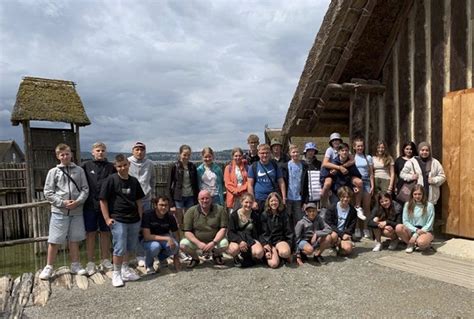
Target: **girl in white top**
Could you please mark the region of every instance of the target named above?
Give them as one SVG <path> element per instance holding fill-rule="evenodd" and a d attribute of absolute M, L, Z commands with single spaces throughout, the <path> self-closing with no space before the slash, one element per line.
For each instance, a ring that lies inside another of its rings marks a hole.
<path fill-rule="evenodd" d="M 387 145 L 385 141 L 380 141 L 377 143 L 376 154 L 373 158 L 374 171 L 375 183 L 375 194 L 380 192 L 385 193 L 392 193 L 394 186 L 395 177 L 394 162 L 393 158 L 389 155 Z"/>

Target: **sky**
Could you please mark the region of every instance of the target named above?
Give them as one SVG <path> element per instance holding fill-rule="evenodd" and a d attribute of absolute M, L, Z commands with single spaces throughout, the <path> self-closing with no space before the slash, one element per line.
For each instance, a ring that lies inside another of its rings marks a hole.
<path fill-rule="evenodd" d="M 83 0 L 79 1 L 57 0 L 2 0 L 0 6 L 0 140 L 15 139 L 22 147 L 23 137 L 21 126 L 11 126 L 10 118 L 19 85 L 23 76 L 31 76 L 74 81 L 92 125 L 80 128 L 81 150 L 87 150 L 96 140 L 106 142 L 109 151 L 128 152 L 135 141 L 143 141 L 147 146 L 147 151 L 177 151 L 181 144 L 189 144 L 195 151 L 209 145 L 216 150 L 230 149 L 236 146 L 246 147 L 246 138 L 251 133 L 257 133 L 262 141 L 265 127 L 281 128 L 307 57 L 328 7 L 330 0 L 263 0 L 259 1 L 233 0 L 194 0 L 184 1 L 140 0 Z M 32 127 L 49 127 L 49 122 L 33 122 Z"/>

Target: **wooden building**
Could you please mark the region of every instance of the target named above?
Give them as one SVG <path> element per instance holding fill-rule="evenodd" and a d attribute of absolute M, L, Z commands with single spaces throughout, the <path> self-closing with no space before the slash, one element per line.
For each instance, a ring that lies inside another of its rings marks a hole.
<path fill-rule="evenodd" d="M 32 77 L 25 77 L 20 84 L 11 118 L 13 126 L 22 123 L 25 143 L 27 188 L 27 200 L 32 201 L 36 189 L 42 189 L 47 171 L 58 163 L 54 153 L 55 146 L 60 143 L 66 143 L 71 147 L 74 161 L 80 163 L 79 127 L 89 125 L 90 121 L 86 114 L 81 100 L 75 89 L 75 83 L 70 81 L 48 79 Z M 31 127 L 30 121 L 64 122 L 71 124 L 69 129 Z"/>
<path fill-rule="evenodd" d="M 18 145 L 14 140 L 7 140 L 5 141 L 0 141 L 0 163 L 23 163 L 25 160 L 25 156 L 24 154 Z"/>
<path fill-rule="evenodd" d="M 287 141 L 299 136 L 328 136 L 332 132 L 337 131 L 346 136 L 361 134 L 366 137 L 369 151 L 373 151 L 377 139 L 384 139 L 389 143 L 392 154 L 398 155 L 401 144 L 408 140 L 432 142 L 434 157 L 442 158 L 442 100 L 447 92 L 473 87 L 473 0 L 332 0 L 310 52 L 287 114 L 282 131 L 283 140 Z"/>

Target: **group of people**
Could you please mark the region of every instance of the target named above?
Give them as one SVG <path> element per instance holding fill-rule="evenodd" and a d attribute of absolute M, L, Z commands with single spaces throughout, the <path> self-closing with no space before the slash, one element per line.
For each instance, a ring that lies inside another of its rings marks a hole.
<path fill-rule="evenodd" d="M 297 145 L 290 145 L 288 154 L 284 153 L 282 143 L 275 138 L 270 144 L 260 144 L 258 136 L 251 134 L 247 140 L 249 148 L 245 154 L 239 147 L 232 149 L 230 162 L 223 169 L 214 160 L 214 151 L 208 146 L 202 150 L 202 163 L 198 167 L 191 162 L 191 148 L 187 145 L 180 146 L 178 159 L 171 167 L 169 179 L 169 197 L 155 194 L 154 163 L 146 158 L 146 145 L 138 141 L 132 148 L 132 156 L 117 155 L 113 163 L 106 161 L 106 144 L 99 142 L 92 146 L 93 160 L 83 163 L 82 168 L 72 163 L 70 147 L 62 143 L 56 147 L 56 155 L 60 163 L 48 172 L 44 189 L 45 197 L 51 202 L 52 212 L 49 231 L 47 264 L 40 275 L 40 279 L 49 279 L 53 273 L 53 266 L 59 245 L 68 242 L 71 261 L 71 272 L 80 275 L 92 275 L 96 272 L 95 245 L 98 230 L 100 235 L 101 268 L 112 270 L 112 284 L 116 287 L 140 278 L 129 266 L 129 258 L 136 256 L 139 266 L 145 266 L 147 273 L 153 273 L 155 258 L 163 266 L 171 256 L 175 269 L 180 270 L 182 260 L 189 260 L 188 267 L 193 268 L 201 263 L 200 255 L 213 260 L 216 265 L 223 265 L 223 252 L 233 257 L 235 266 L 247 267 L 263 261 L 272 269 L 294 258 L 299 266 L 311 256 L 317 263 L 325 263 L 322 252 L 333 247 L 341 256 L 351 254 L 355 240 L 375 238 L 374 252 L 382 249 L 382 236 L 389 238 L 389 249 L 396 249 L 400 239 L 406 243 L 406 252 L 411 253 L 416 248 L 422 250 L 429 248 L 433 239 L 434 206 L 439 197 L 439 188 L 446 179 L 441 164 L 431 156 L 430 144 L 421 142 L 417 149 L 413 142 L 403 145 L 401 156 L 394 161 L 385 142 L 378 142 L 374 157 L 365 153 L 364 138 L 353 138 L 351 150 L 338 133 L 332 133 L 322 162 L 317 159 L 318 149 L 314 143 L 306 142 L 302 158 Z M 85 239 L 88 262 L 84 270 L 79 261 L 79 243 Z M 410 185 L 409 197 L 403 200 L 398 194 L 405 184 Z M 109 259 L 112 241 L 112 263 Z"/>

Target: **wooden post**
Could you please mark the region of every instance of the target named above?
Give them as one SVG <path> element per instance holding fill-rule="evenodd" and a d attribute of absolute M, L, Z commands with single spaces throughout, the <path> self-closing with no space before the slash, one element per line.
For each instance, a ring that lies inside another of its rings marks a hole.
<path fill-rule="evenodd" d="M 415 95 L 415 26 L 415 21 L 417 9 L 417 2 L 415 2 L 413 6 L 412 11 L 409 16 L 408 21 L 408 62 L 409 70 L 408 74 L 409 90 L 409 121 L 408 125 L 409 131 L 409 139 L 413 140 L 415 136 L 414 131 L 414 117 Z"/>
<path fill-rule="evenodd" d="M 80 166 L 81 164 L 81 157 L 80 140 L 79 129 L 79 125 L 75 124 L 75 128 L 76 146 L 76 164 Z"/>
<path fill-rule="evenodd" d="M 393 61 L 393 79 L 392 77 L 393 84 L 392 88 L 393 92 L 393 103 L 395 116 L 394 117 L 395 121 L 394 126 L 395 126 L 396 148 L 397 153 L 401 148 L 400 138 L 400 115 L 399 92 L 399 74 L 398 70 L 399 66 L 399 52 L 400 42 L 398 38 L 394 46 L 392 59 Z"/>
<path fill-rule="evenodd" d="M 431 6 L 431 0 L 425 0 L 424 4 L 425 10 L 425 23 L 424 27 L 425 47 L 425 66 L 426 72 L 425 76 L 424 91 L 426 110 L 425 125 L 425 140 L 432 144 L 431 131 L 432 133 L 432 121 L 431 116 L 432 112 L 431 107 L 431 84 L 432 80 L 431 65 Z"/>
<path fill-rule="evenodd" d="M 371 120 L 370 113 L 370 93 L 364 93 L 364 110 L 363 114 L 364 124 L 364 137 L 367 145 L 366 146 L 367 151 L 370 152 L 372 147 L 373 147 L 370 142 L 370 118 Z"/>
<path fill-rule="evenodd" d="M 467 28 L 467 67 L 466 78 L 467 88 L 472 88 L 474 79 L 473 78 L 473 67 L 474 51 L 473 44 L 474 46 L 473 36 L 473 32 L 474 16 L 470 16 L 474 14 L 472 11 L 474 2 L 471 0 L 466 0 L 466 11 L 468 27 Z"/>
<path fill-rule="evenodd" d="M 444 29 L 444 85 L 444 95 L 450 91 L 450 70 L 451 48 L 451 0 L 446 0 L 442 3 L 444 3 L 444 17 L 443 21 Z"/>
<path fill-rule="evenodd" d="M 350 105 L 350 109 L 352 113 L 351 118 L 351 125 L 350 130 L 351 134 L 351 138 L 357 135 L 361 135 L 365 134 L 364 124 L 365 126 L 364 118 L 365 106 L 364 101 L 365 101 L 364 97 L 365 95 L 361 94 L 355 89 L 351 94 Z"/>
<path fill-rule="evenodd" d="M 378 108 L 378 133 L 379 139 L 381 139 L 385 140 L 385 124 L 384 120 L 386 116 L 385 111 L 386 113 L 386 111 L 383 94 L 378 93 L 376 96 Z"/>
<path fill-rule="evenodd" d="M 34 179 L 33 160 L 32 148 L 31 133 L 30 128 L 29 121 L 22 121 L 23 132 L 24 136 L 24 146 L 25 150 L 26 168 L 26 196 L 27 202 L 32 202 L 35 195 L 35 183 Z"/>

